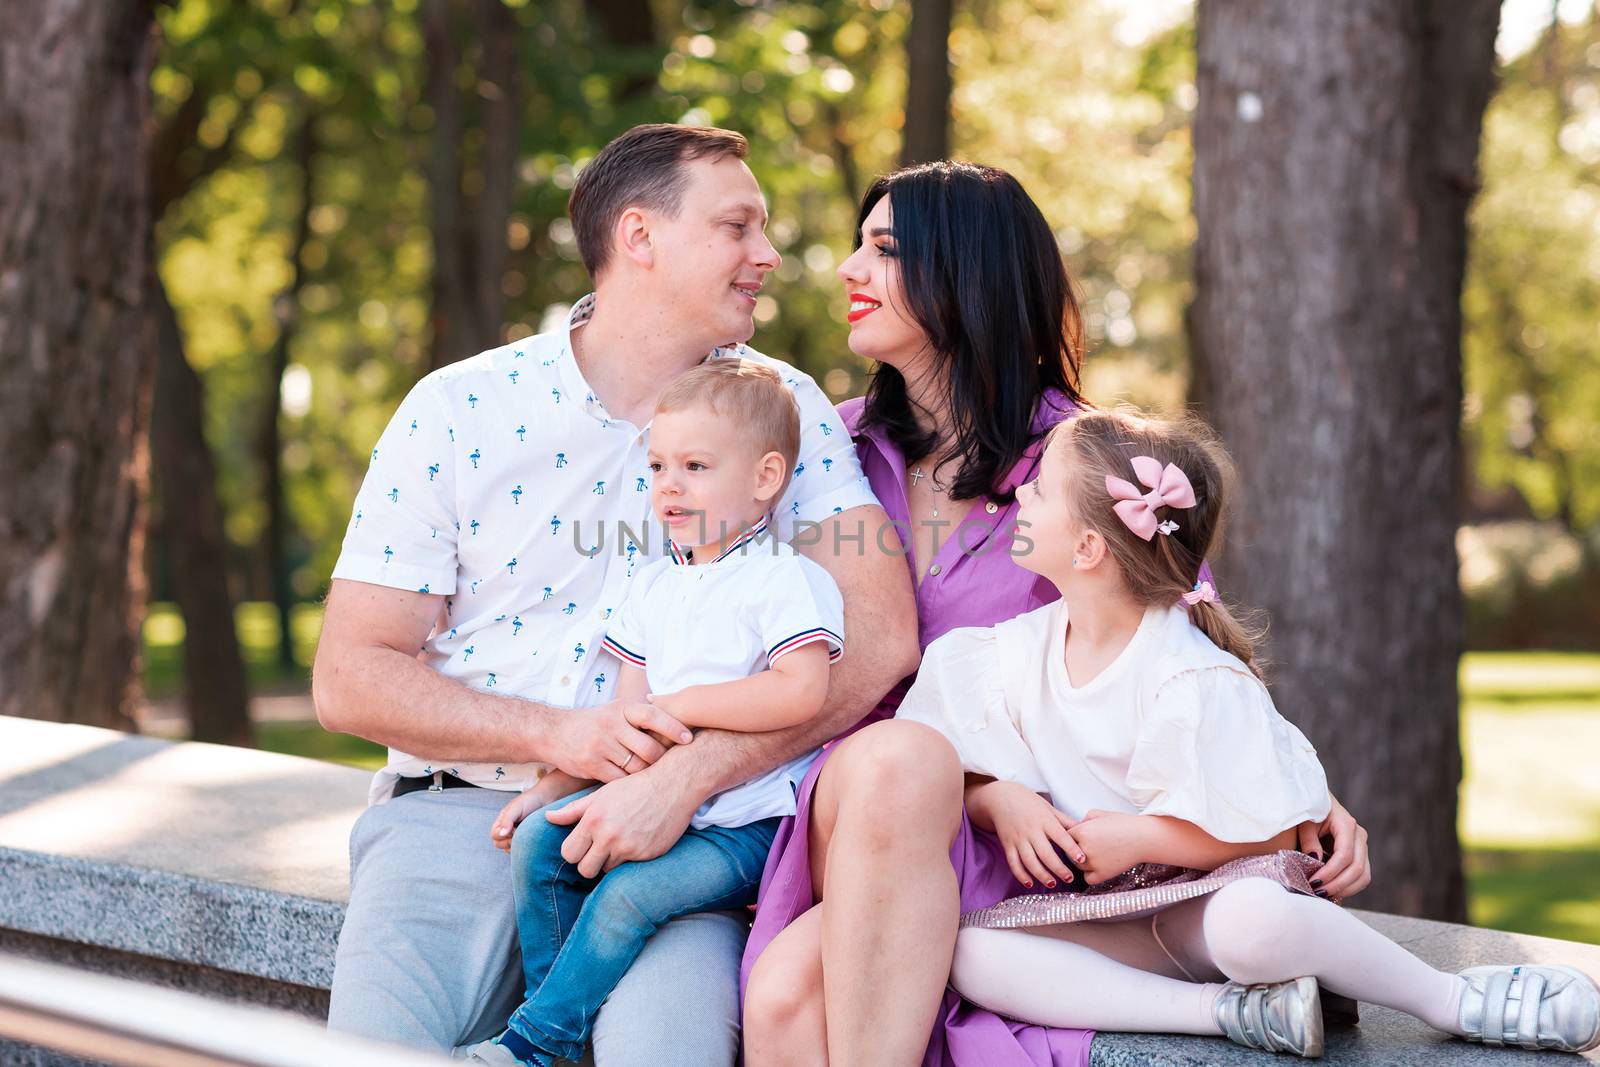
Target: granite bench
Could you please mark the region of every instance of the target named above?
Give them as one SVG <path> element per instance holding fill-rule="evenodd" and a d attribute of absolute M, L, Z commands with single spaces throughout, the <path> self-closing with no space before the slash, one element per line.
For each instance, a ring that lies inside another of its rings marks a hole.
<path fill-rule="evenodd" d="M 370 774 L 353 768 L 251 750 L 170 742 L 87 727 L 0 717 L 0 952 L 62 963 L 237 1002 L 261 1004 L 316 1018 L 326 1015 L 334 952 L 347 894 L 347 832 L 364 805 Z M 1549 1055 L 1486 1049 L 1447 1040 L 1398 1013 L 1363 1005 L 1361 1025 L 1330 1032 L 1326 1062 L 1334 1064 L 1551 1064 Z M 1600 947 L 1361 912 L 1361 917 L 1437 965 L 1451 969 L 1498 961 L 1565 961 L 1600 976 Z M 1263 1064 L 1265 1055 L 1237 1048 L 1223 1040 L 1106 1033 L 1093 1042 L 1093 1065 Z M 0 1063 L 55 1063 L 49 1054 L 0 1042 Z"/>

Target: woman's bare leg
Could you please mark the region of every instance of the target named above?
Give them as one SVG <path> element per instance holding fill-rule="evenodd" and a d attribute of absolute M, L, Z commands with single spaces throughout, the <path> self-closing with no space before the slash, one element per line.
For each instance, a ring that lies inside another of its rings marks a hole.
<path fill-rule="evenodd" d="M 828 1061 L 821 947 L 821 905 L 816 905 L 777 935 L 763 952 L 751 972 L 745 996 L 743 1025 L 744 1061 L 747 1067 L 826 1067 Z"/>
<path fill-rule="evenodd" d="M 915 1065 L 921 1061 L 947 980 L 959 914 L 959 889 L 948 855 L 960 822 L 963 772 L 953 747 L 935 731 L 920 724 L 891 720 L 869 726 L 840 744 L 822 770 L 812 802 L 811 851 L 819 898 L 828 1062 L 834 1067 Z"/>

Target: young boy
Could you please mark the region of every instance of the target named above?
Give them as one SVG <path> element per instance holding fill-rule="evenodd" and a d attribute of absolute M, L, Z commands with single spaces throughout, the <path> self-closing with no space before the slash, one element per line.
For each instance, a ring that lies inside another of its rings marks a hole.
<path fill-rule="evenodd" d="M 621 661 L 616 694 L 623 700 L 650 701 L 689 726 L 759 733 L 797 725 L 819 713 L 827 693 L 830 663 L 842 655 L 843 599 L 828 573 L 767 533 L 770 509 L 786 488 L 799 446 L 799 408 L 775 372 L 751 361 L 718 358 L 678 378 L 662 396 L 651 424 L 652 509 L 670 539 L 668 556 L 642 569 L 607 630 L 603 646 Z M 658 927 L 676 915 L 752 904 L 778 821 L 795 811 L 795 794 L 814 753 L 708 800 L 674 848 L 654 860 L 624 864 L 597 878 L 585 877 L 560 854 L 570 828 L 549 823 L 540 807 L 561 807 L 594 785 L 554 771 L 505 806 L 492 830 L 496 844 L 511 851 L 527 1000 L 510 1018 L 506 1032 L 473 1050 L 475 1060 L 510 1067 L 541 1067 L 581 1056 L 596 1012 Z"/>

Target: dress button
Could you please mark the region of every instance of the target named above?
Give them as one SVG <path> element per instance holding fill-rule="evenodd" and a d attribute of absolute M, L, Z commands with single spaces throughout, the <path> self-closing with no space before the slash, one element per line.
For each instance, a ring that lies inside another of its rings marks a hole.
<path fill-rule="evenodd" d="M 986 513 L 991 514 L 995 514 L 999 509 L 997 504 L 993 501 L 986 502 L 985 509 Z"/>
<path fill-rule="evenodd" d="M 937 577 L 941 572 L 941 565 L 937 564 L 933 564 L 929 569 L 929 576 Z"/>

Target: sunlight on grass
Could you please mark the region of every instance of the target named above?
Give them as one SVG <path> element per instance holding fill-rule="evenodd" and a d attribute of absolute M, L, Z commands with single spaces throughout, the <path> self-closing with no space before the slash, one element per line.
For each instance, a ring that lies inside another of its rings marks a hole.
<path fill-rule="evenodd" d="M 1460 823 L 1469 889 L 1469 913 L 1473 924 L 1600 944 L 1600 778 L 1592 758 L 1600 749 L 1600 654 L 1518 653 L 1474 653 L 1463 658 L 1461 736 L 1464 764 Z"/>
<path fill-rule="evenodd" d="M 320 633 L 323 612 L 320 604 L 296 604 L 291 611 L 291 630 L 294 647 L 295 668 L 287 670 L 280 661 L 276 605 L 259 601 L 241 603 L 236 610 L 235 621 L 243 658 L 251 686 L 258 691 L 269 688 L 304 685 L 309 679 L 309 669 Z M 150 604 L 143 625 L 144 657 L 144 689 L 147 696 L 158 699 L 177 695 L 182 685 L 182 647 L 186 628 L 178 607 L 169 601 Z"/>
<path fill-rule="evenodd" d="M 1461 659 L 1460 678 L 1463 698 L 1471 700 L 1493 700 L 1519 703 L 1552 699 L 1567 699 L 1587 702 L 1592 706 L 1600 705 L 1600 654 L 1548 652 L 1489 652 L 1467 654 Z"/>
<path fill-rule="evenodd" d="M 315 723 L 266 723 L 257 725 L 258 746 L 265 750 L 346 764 L 375 771 L 385 764 L 386 753 L 383 747 L 352 735 L 329 733 Z"/>

